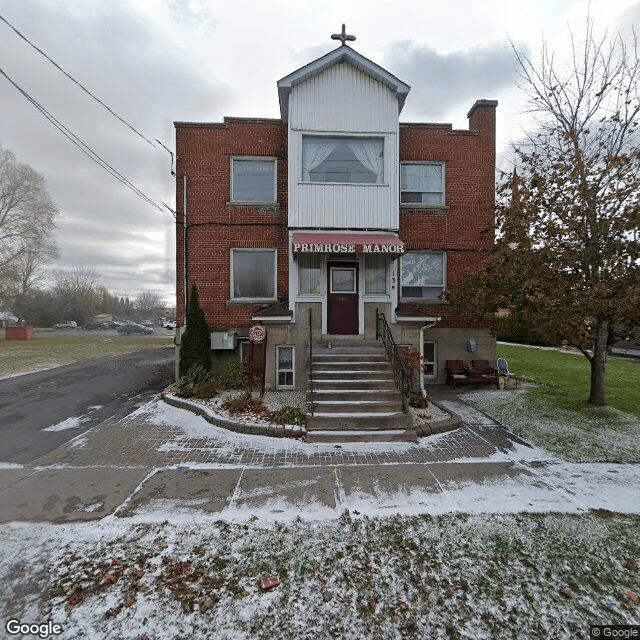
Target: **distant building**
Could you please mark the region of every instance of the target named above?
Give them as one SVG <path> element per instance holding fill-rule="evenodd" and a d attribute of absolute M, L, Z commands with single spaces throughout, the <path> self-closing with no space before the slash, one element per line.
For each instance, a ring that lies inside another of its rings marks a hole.
<path fill-rule="evenodd" d="M 376 311 L 384 314 L 396 343 L 419 349 L 423 357 L 422 385 L 445 382 L 445 359 L 495 359 L 495 342 L 489 322 L 480 325 L 453 313 L 442 292 L 486 264 L 493 244 L 496 100 L 477 100 L 468 113 L 469 129 L 455 131 L 450 124 L 400 122 L 399 117 L 411 87 L 345 44 L 278 81 L 280 119 L 226 117 L 222 123 L 176 122 L 177 182 L 177 325 L 185 322 L 183 215 L 187 204 L 187 287 L 195 281 L 212 335 L 213 359 L 247 353 L 249 327 L 260 322 L 268 329 L 266 384 L 272 388 L 304 387 L 308 380 L 309 317 L 311 312 L 313 340 L 325 345 L 334 336 L 365 340 L 376 340 Z"/>

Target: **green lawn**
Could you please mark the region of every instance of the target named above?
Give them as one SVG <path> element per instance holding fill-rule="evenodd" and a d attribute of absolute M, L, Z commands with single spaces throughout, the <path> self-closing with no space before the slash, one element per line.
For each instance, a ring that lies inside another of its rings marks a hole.
<path fill-rule="evenodd" d="M 12 341 L 0 340 L 0 376 L 13 375 L 20 373 L 40 370 L 55 366 L 103 356 L 122 354 L 149 348 L 161 348 L 173 345 L 173 336 L 161 337 L 124 336 L 115 335 L 95 337 L 38 337 L 30 341 Z"/>
<path fill-rule="evenodd" d="M 599 407 L 587 405 L 590 377 L 589 362 L 582 356 L 555 351 L 515 346 L 498 345 L 498 356 L 505 357 L 509 363 L 509 370 L 536 382 L 539 386 L 515 392 L 483 392 L 464 395 L 464 400 L 484 411 L 512 431 L 560 458 L 574 462 L 636 462 L 640 460 L 640 362 L 613 360 L 607 361 L 606 400 L 609 406 Z"/>
<path fill-rule="evenodd" d="M 544 385 L 535 392 L 543 396 L 559 406 L 568 409 L 579 409 L 584 407 L 589 395 L 590 383 L 590 364 L 584 356 L 549 350 L 507 345 L 498 345 L 498 356 L 506 358 L 509 364 L 509 370 Z M 605 400 L 608 405 L 623 412 L 640 415 L 640 362 L 617 359 L 608 359 L 606 365 L 606 383 Z"/>

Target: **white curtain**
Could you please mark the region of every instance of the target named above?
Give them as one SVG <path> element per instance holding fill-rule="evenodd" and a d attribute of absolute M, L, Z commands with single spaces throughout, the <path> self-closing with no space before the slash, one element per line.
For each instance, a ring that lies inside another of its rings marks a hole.
<path fill-rule="evenodd" d="M 303 182 L 310 182 L 310 172 L 322 163 L 333 151 L 337 145 L 337 140 L 328 140 L 320 138 L 303 137 Z"/>
<path fill-rule="evenodd" d="M 381 184 L 383 181 L 383 141 L 379 140 L 357 140 L 349 143 L 350 149 L 361 163 L 363 165 L 376 176 L 376 184 Z"/>

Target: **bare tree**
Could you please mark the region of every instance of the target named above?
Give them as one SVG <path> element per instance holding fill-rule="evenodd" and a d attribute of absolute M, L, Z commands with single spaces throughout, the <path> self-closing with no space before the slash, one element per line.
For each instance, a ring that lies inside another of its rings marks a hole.
<path fill-rule="evenodd" d="M 0 281 L 0 299 L 4 299 L 9 307 L 21 322 L 25 318 L 26 304 L 29 297 L 38 287 L 45 278 L 44 267 L 59 256 L 56 245 L 50 240 L 41 245 L 33 246 L 16 257 L 5 267 L 3 275 Z"/>
<path fill-rule="evenodd" d="M 521 86 L 527 94 L 530 112 L 537 118 L 537 131 L 516 149 L 518 171 L 502 177 L 498 190 L 497 220 L 499 241 L 491 268 L 469 279 L 459 290 L 449 292 L 457 307 L 480 314 L 505 306 L 537 334 L 551 341 L 565 340 L 583 353 L 591 366 L 590 403 L 600 405 L 605 403 L 605 367 L 608 347 L 640 325 L 640 244 L 637 231 L 640 226 L 640 158 L 638 121 L 640 117 L 640 60 L 637 38 L 628 46 L 619 35 L 612 40 L 594 35 L 592 23 L 588 20 L 584 40 L 580 44 L 571 36 L 572 54 L 569 65 L 563 70 L 545 45 L 538 64 L 514 48 L 520 72 Z"/>
<path fill-rule="evenodd" d="M 147 317 L 163 315 L 164 310 L 164 305 L 163 298 L 156 292 L 146 290 L 141 292 L 136 299 L 135 306 L 139 314 Z"/>
<path fill-rule="evenodd" d="M 53 293 L 58 302 L 61 319 L 72 319 L 80 323 L 87 322 L 100 308 L 103 300 L 108 293 L 103 284 L 100 273 L 94 268 L 86 266 L 77 266 L 71 268 L 54 270 L 53 274 L 54 282 Z"/>
<path fill-rule="evenodd" d="M 47 191 L 44 177 L 29 166 L 18 162 L 12 152 L 0 146 L 0 273 L 22 255 L 51 244 L 50 237 L 54 230 L 59 211 Z"/>

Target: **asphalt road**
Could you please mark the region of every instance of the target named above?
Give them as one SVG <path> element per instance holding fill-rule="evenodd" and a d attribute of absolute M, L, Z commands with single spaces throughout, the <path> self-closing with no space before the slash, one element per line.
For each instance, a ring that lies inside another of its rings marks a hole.
<path fill-rule="evenodd" d="M 105 420 L 123 417 L 150 399 L 173 381 L 174 367 L 174 347 L 159 349 L 149 349 L 117 356 L 109 356 L 64 366 L 40 372 L 0 380 L 0 462 L 25 464 L 30 462 Z M 47 427 L 56 427 L 60 430 L 44 431 Z M 76 424 L 71 428 L 62 428 Z"/>

